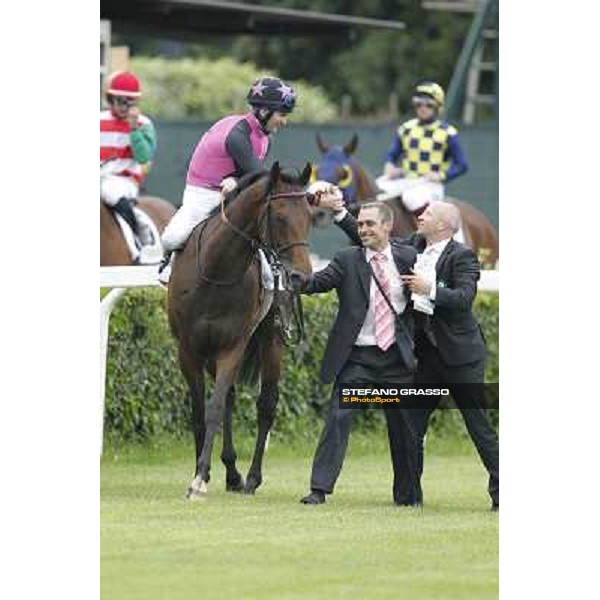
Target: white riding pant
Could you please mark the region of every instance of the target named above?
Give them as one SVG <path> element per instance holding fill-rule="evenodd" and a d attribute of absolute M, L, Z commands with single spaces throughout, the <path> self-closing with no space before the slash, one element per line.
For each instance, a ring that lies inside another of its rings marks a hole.
<path fill-rule="evenodd" d="M 414 212 L 425 207 L 429 204 L 444 198 L 444 187 L 441 183 L 429 181 L 423 177 L 411 178 L 406 177 L 402 178 L 390 179 L 386 177 L 379 177 L 376 181 L 379 188 L 384 192 L 378 195 L 378 199 L 384 200 L 400 196 L 405 206 L 410 212 Z"/>
<path fill-rule="evenodd" d="M 210 212 L 221 203 L 221 192 L 219 191 L 190 185 L 186 185 L 183 196 L 182 204 L 165 229 L 162 235 L 162 240 L 163 246 L 166 251 L 172 251 L 182 247 L 185 243 L 196 226 L 207 218 Z"/>
<path fill-rule="evenodd" d="M 111 174 L 101 175 L 100 182 L 100 197 L 109 206 L 115 206 L 121 198 L 135 199 L 138 195 L 139 191 L 138 185 L 131 178 L 119 175 Z"/>

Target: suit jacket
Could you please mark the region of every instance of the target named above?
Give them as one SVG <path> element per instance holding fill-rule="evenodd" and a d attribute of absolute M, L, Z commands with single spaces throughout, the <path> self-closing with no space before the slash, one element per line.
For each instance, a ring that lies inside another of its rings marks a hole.
<path fill-rule="evenodd" d="M 415 310 L 415 349 L 418 359 L 423 356 L 426 345 L 430 343 L 426 332 L 429 324 L 442 359 L 447 365 L 456 366 L 471 363 L 485 359 L 485 343 L 480 326 L 472 311 L 472 304 L 477 291 L 477 282 L 480 277 L 480 265 L 474 252 L 466 246 L 452 239 L 448 243 L 440 256 L 436 265 L 436 282 L 437 286 L 434 313 L 431 317 Z M 337 223 L 350 238 L 355 245 L 362 245 L 354 217 L 349 212 L 344 219 Z M 414 234 L 408 238 L 393 238 L 394 242 L 412 247 L 419 253 L 423 252 L 427 242 L 421 234 Z"/>
<path fill-rule="evenodd" d="M 321 381 L 327 384 L 334 380 L 346 362 L 354 345 L 365 320 L 369 305 L 372 274 L 365 257 L 365 249 L 356 247 L 351 247 L 338 252 L 327 267 L 306 279 L 301 292 L 308 294 L 322 293 L 336 288 L 339 301 L 337 318 L 330 333 L 321 368 Z M 391 249 L 395 264 L 400 274 L 408 274 L 416 259 L 416 251 L 412 247 L 391 242 Z M 410 301 L 400 318 L 405 327 L 412 336 L 414 329 Z M 404 344 L 403 349 L 406 353 L 406 338 L 400 335 L 396 330 L 396 344 Z M 410 292 L 405 288 L 406 297 L 408 302 Z M 408 350 L 412 356 L 413 349 L 411 343 Z"/>

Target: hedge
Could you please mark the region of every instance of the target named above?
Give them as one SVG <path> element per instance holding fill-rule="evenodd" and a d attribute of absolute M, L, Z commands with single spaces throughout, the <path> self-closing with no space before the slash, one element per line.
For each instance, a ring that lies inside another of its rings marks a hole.
<path fill-rule="evenodd" d="M 187 389 L 179 368 L 176 347 L 168 326 L 165 307 L 166 295 L 159 289 L 129 290 L 115 310 L 111 319 L 108 352 L 106 392 L 105 433 L 108 443 L 146 440 L 154 435 L 166 433 L 184 435 L 189 431 L 189 403 Z M 327 337 L 336 311 L 337 301 L 334 293 L 303 298 L 308 341 L 285 351 L 284 370 L 280 385 L 280 401 L 272 435 L 284 438 L 316 440 L 328 402 L 330 387 L 319 383 L 318 374 Z M 475 309 L 488 343 L 489 357 L 486 368 L 486 381 L 498 382 L 498 294 L 478 294 Z M 256 388 L 239 385 L 234 420 L 236 435 L 247 433 L 254 435 L 256 430 L 255 400 L 258 394 Z M 433 414 L 432 430 L 444 435 L 465 434 L 457 411 L 442 410 Z M 364 410 L 357 417 L 355 427 L 365 430 L 381 429 L 383 422 L 381 410 Z M 491 411 L 497 425 L 497 411 Z M 207 395 L 212 390 L 208 384 Z"/>
<path fill-rule="evenodd" d="M 247 111 L 246 96 L 251 85 L 259 76 L 268 74 L 251 63 L 240 63 L 230 58 L 210 59 L 204 58 L 168 59 L 162 58 L 136 57 L 131 60 L 131 68 L 141 77 L 144 93 L 141 106 L 151 117 L 169 120 L 188 119 L 215 120 L 229 114 Z M 321 88 L 302 81 L 292 81 L 292 85 L 297 94 L 298 100 L 294 115 L 294 122 L 314 122 L 321 123 L 331 121 L 336 117 L 337 109 Z"/>

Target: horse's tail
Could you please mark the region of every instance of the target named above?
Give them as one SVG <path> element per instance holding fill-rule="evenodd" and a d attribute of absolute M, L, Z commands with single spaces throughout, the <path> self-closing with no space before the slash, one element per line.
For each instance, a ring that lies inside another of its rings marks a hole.
<path fill-rule="evenodd" d="M 252 336 L 246 348 L 244 356 L 238 377 L 238 382 L 251 385 L 256 385 L 258 381 L 260 370 L 260 360 L 259 337 L 256 331 Z"/>

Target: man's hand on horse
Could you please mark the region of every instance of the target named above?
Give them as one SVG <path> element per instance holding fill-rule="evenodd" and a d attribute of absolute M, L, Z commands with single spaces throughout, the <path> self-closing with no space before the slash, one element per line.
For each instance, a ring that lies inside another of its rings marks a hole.
<path fill-rule="evenodd" d="M 221 183 L 221 191 L 223 195 L 225 195 L 231 192 L 237 187 L 237 183 L 235 179 L 232 177 L 228 177 L 224 179 L 223 179 Z"/>
<path fill-rule="evenodd" d="M 432 182 L 439 183 L 443 181 L 443 177 L 441 173 L 435 172 L 431 171 L 433 172 L 430 172 L 425 175 L 425 179 Z"/>
<path fill-rule="evenodd" d="M 336 212 L 338 212 L 344 207 L 343 198 L 343 194 L 339 188 L 329 182 L 323 181 L 316 181 L 310 185 L 307 191 L 310 195 L 311 194 L 318 198 L 318 206 L 332 209 Z"/>
<path fill-rule="evenodd" d="M 334 213 L 340 212 L 345 206 L 343 198 L 333 194 L 327 194 L 325 193 L 320 196 L 319 206 L 331 209 Z"/>
<path fill-rule="evenodd" d="M 403 169 L 389 162 L 384 165 L 383 176 L 389 179 L 394 179 L 404 177 L 405 173 Z"/>
<path fill-rule="evenodd" d="M 429 295 L 431 291 L 432 285 L 431 283 L 419 275 L 414 274 L 414 270 L 412 275 L 402 275 L 401 278 L 402 282 L 407 285 L 411 292 L 421 295 Z"/>

